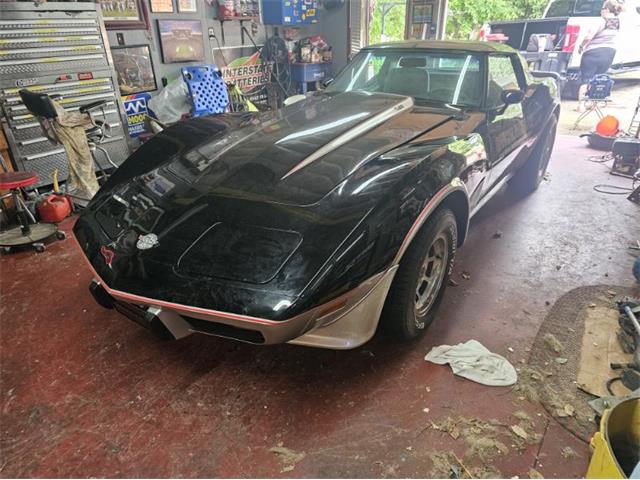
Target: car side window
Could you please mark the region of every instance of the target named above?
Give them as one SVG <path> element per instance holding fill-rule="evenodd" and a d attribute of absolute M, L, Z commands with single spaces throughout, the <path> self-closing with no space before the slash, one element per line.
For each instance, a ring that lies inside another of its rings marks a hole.
<path fill-rule="evenodd" d="M 507 56 L 492 56 L 488 56 L 488 81 L 487 104 L 489 108 L 499 108 L 503 103 L 501 99 L 502 90 L 513 89 L 520 89 L 518 78 L 514 69 L 511 58 Z"/>

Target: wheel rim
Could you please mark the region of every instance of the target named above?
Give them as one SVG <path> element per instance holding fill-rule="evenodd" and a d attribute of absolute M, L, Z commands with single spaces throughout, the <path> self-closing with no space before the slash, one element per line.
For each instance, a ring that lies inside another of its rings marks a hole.
<path fill-rule="evenodd" d="M 416 322 L 418 326 L 425 325 L 419 319 L 423 317 L 434 304 L 446 273 L 448 260 L 448 239 L 444 233 L 440 233 L 434 240 L 428 249 L 422 265 L 419 271 L 418 280 L 415 293 L 415 306 Z"/>

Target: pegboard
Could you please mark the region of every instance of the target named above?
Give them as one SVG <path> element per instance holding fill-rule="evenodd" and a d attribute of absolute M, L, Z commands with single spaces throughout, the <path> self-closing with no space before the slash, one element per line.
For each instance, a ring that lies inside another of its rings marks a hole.
<path fill-rule="evenodd" d="M 209 65 L 201 65 L 182 68 L 182 75 L 184 80 L 187 85 L 192 102 L 193 108 L 192 114 L 197 117 L 198 116 L 224 113 L 229 103 L 229 99 L 226 85 L 219 70 L 215 66 Z"/>

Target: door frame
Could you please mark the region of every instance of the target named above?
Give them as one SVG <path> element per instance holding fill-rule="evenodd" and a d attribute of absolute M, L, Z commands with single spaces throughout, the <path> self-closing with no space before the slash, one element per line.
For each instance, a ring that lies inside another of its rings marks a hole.
<path fill-rule="evenodd" d="M 426 3 L 432 3 L 435 11 L 434 15 L 436 22 L 435 40 L 440 40 L 444 39 L 446 28 L 447 11 L 448 7 L 448 0 L 427 0 Z M 411 30 L 413 18 L 413 10 L 414 0 L 406 0 L 407 5 L 406 9 L 405 26 L 405 39 L 411 39 Z"/>

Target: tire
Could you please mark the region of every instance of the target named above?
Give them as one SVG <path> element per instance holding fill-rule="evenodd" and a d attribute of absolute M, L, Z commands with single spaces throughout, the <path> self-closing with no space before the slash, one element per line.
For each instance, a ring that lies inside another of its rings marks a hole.
<path fill-rule="evenodd" d="M 443 208 L 437 210 L 424 224 L 403 256 L 383 308 L 381 319 L 381 327 L 393 340 L 406 341 L 414 339 L 421 335 L 433 321 L 447 285 L 454 261 L 457 243 L 457 223 L 454 215 L 449 209 Z M 431 284 L 422 276 L 431 272 Z M 429 261 L 433 257 L 437 258 Z"/>
<path fill-rule="evenodd" d="M 42 243 L 32 243 L 33 247 L 37 253 L 42 253 L 46 250 L 46 246 Z"/>
<path fill-rule="evenodd" d="M 57 239 L 61 241 L 67 239 L 66 234 L 64 231 L 58 230 L 55 235 Z"/>
<path fill-rule="evenodd" d="M 543 179 L 547 169 L 555 141 L 557 126 L 557 118 L 553 114 L 544 135 L 538 142 L 530 156 L 525 163 L 516 173 L 514 177 L 511 181 L 512 188 L 520 194 L 527 195 L 536 190 L 539 186 Z"/>

